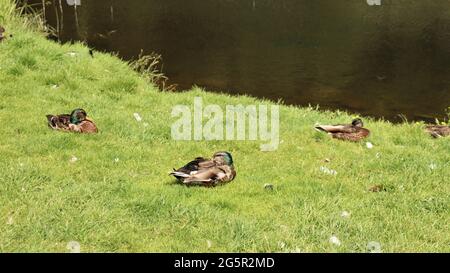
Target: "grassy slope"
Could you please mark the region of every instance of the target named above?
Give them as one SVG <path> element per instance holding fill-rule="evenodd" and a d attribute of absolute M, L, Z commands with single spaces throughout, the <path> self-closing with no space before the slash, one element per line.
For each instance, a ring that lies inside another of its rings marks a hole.
<path fill-rule="evenodd" d="M 268 153 L 259 152 L 259 142 L 220 141 L 210 142 L 175 142 L 170 136 L 171 110 L 175 104 L 192 105 L 194 96 L 203 96 L 204 103 L 229 104 L 256 104 L 265 102 L 245 97 L 232 97 L 195 90 L 179 94 L 159 92 L 117 58 L 103 53 L 91 60 L 84 45 L 59 45 L 47 40 L 12 14 L 9 0 L 0 0 L 0 23 L 15 34 L 14 38 L 0 44 L 0 221 L 0 252 L 21 251 L 64 252 L 68 241 L 75 240 L 81 243 L 82 251 L 91 252 L 117 251 L 136 252 L 281 251 L 330 252 L 339 251 L 365 252 L 368 241 L 380 241 L 385 252 L 425 251 L 450 251 L 449 211 L 450 139 L 433 140 L 423 133 L 419 125 L 406 124 L 395 126 L 386 122 L 368 120 L 367 125 L 373 133 L 369 140 L 376 146 L 371 151 L 363 145 L 336 141 L 322 136 L 310 128 L 317 122 L 346 122 L 352 117 L 344 113 L 316 111 L 308 108 L 281 107 L 281 143 L 279 151 Z M 238 173 L 237 179 L 229 185 L 212 189 L 184 187 L 176 184 L 166 173 L 198 155 L 210 156 L 216 150 L 229 150 L 234 155 Z M 46 127 L 45 114 L 66 112 L 75 107 L 84 107 L 96 121 L 101 131 L 98 135 L 88 136 L 53 132 Z M 373 184 L 385 184 L 389 190 L 381 193 L 371 193 L 366 190 Z M 320 172 L 321 165 L 338 171 L 335 177 Z M 334 234 L 343 242 L 340 247 L 332 246 L 328 240 Z M 140 112 L 148 126 L 134 121 L 133 112 Z M 273 183 L 276 189 L 272 193 L 262 189 L 265 183 Z M 344 209 L 352 214 L 347 220 L 339 216 Z M 73 154 L 80 159 L 75 164 L 68 162 Z M 67 56 L 68 51 L 78 51 L 77 57 Z M 331 163 L 323 163 L 324 158 L 332 158 Z M 428 167 L 432 163 L 438 167 L 434 171 Z M 207 240 L 213 243 L 208 249 Z"/>

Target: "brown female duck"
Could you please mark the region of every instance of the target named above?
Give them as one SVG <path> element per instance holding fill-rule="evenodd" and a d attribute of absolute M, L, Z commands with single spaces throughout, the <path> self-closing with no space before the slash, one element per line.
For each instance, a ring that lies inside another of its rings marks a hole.
<path fill-rule="evenodd" d="M 425 127 L 425 131 L 431 135 L 432 137 L 437 138 L 450 136 L 450 126 L 444 125 L 428 125 Z"/>
<path fill-rule="evenodd" d="M 363 121 L 359 118 L 353 120 L 351 124 L 329 125 L 319 125 L 315 127 L 316 130 L 321 131 L 327 132 L 329 134 L 334 138 L 342 140 L 357 142 L 369 136 L 370 135 L 370 131 L 362 126 L 364 126 Z"/>
<path fill-rule="evenodd" d="M 5 30 L 4 27 L 0 26 L 0 42 L 4 40 L 2 39 L 5 39 L 4 32 L 5 34 Z"/>

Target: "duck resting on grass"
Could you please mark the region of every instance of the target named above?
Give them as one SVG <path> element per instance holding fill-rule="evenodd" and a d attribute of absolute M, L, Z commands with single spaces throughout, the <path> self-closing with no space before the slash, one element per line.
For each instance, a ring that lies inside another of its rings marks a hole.
<path fill-rule="evenodd" d="M 425 131 L 429 133 L 432 137 L 437 138 L 450 136 L 450 126 L 444 125 L 428 125 L 425 127 Z"/>
<path fill-rule="evenodd" d="M 342 140 L 357 142 L 369 136 L 370 135 L 370 131 L 362 126 L 364 126 L 363 121 L 359 118 L 353 120 L 351 124 L 329 125 L 321 125 L 315 126 L 315 129 L 319 131 L 323 131 L 328 133 L 334 138 Z"/>
<path fill-rule="evenodd" d="M 0 26 L 0 42 L 3 41 L 4 37 L 5 38 L 4 34 L 5 30 L 4 27 Z"/>
<path fill-rule="evenodd" d="M 93 121 L 87 117 L 86 111 L 82 109 L 74 109 L 71 114 L 53 115 L 47 115 L 48 124 L 51 129 L 57 130 L 74 132 L 83 133 L 97 133 L 98 129 Z"/>
<path fill-rule="evenodd" d="M 227 183 L 233 180 L 236 176 L 236 172 L 234 168 L 232 155 L 228 152 L 218 152 L 214 154 L 212 159 L 206 159 L 202 157 L 198 157 L 184 166 L 170 173 L 181 182 L 186 185 L 208 186 L 209 187 Z"/>

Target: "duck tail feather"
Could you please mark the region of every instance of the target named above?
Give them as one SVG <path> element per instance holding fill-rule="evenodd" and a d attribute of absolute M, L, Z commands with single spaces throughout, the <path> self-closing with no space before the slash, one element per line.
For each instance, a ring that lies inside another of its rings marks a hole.
<path fill-rule="evenodd" d="M 314 129 L 320 132 L 327 132 L 327 130 L 326 130 L 320 125 L 316 126 L 315 125 Z"/>
<path fill-rule="evenodd" d="M 182 172 L 179 172 L 174 170 L 174 171 L 169 174 L 172 175 L 176 177 L 177 178 L 186 178 L 190 177 L 189 175 Z"/>
<path fill-rule="evenodd" d="M 330 133 L 343 132 L 341 131 L 345 130 L 345 126 L 341 125 L 319 125 L 315 127 L 315 129 L 321 131 Z"/>

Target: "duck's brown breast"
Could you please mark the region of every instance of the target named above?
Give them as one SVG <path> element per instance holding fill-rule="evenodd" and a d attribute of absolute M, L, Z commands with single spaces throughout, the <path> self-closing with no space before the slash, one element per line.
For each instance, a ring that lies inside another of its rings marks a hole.
<path fill-rule="evenodd" d="M 94 122 L 90 121 L 91 120 L 86 120 L 82 122 L 79 125 L 81 133 L 97 133 L 98 131 L 98 129 Z"/>

